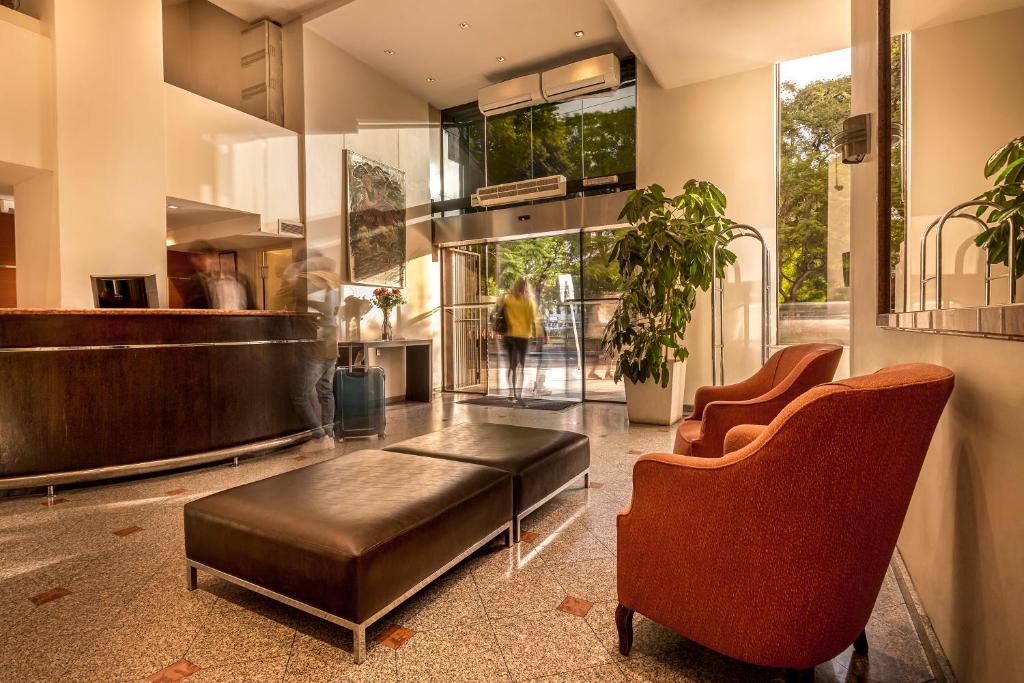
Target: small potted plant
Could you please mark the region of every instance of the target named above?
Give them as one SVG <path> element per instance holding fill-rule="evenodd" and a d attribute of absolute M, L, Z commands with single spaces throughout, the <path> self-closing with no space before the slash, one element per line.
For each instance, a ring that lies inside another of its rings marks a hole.
<path fill-rule="evenodd" d="M 393 336 L 392 326 L 390 317 L 392 309 L 403 304 L 407 303 L 401 292 L 398 288 L 390 288 L 382 287 L 374 290 L 370 300 L 372 304 L 381 310 L 383 315 L 383 321 L 381 331 L 381 340 L 391 340 Z"/>
<path fill-rule="evenodd" d="M 1017 238 L 1014 258 L 1018 277 L 1024 274 L 1024 137 L 1017 137 L 995 152 L 986 163 L 984 174 L 987 179 L 995 176 L 995 187 L 976 198 L 994 203 L 999 207 L 980 206 L 976 212 L 979 217 L 984 216 L 989 226 L 976 236 L 975 243 L 986 250 L 988 263 L 994 265 L 1001 264 L 1010 266 L 1009 243 L 1010 228 L 1014 230 Z"/>
<path fill-rule="evenodd" d="M 690 179 L 684 184 L 682 193 L 674 197 L 666 195 L 664 188 L 656 184 L 635 190 L 630 194 L 619 216 L 631 225 L 613 244 L 608 260 L 618 265 L 622 278 L 622 298 L 604 333 L 602 348 L 616 359 L 614 381 L 625 379 L 628 415 L 631 422 L 671 424 L 682 418 L 685 362 L 689 352 L 682 342 L 696 302 L 697 290 L 709 290 L 714 274 L 735 261 L 735 254 L 721 246 L 717 249 L 718 264 L 712 264 L 714 244 L 726 238 L 734 222 L 725 217 L 726 196 L 711 182 Z"/>

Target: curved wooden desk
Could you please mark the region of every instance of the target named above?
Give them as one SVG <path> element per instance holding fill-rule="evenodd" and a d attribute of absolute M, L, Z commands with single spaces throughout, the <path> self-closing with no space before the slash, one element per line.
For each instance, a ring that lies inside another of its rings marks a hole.
<path fill-rule="evenodd" d="M 231 458 L 289 444 L 306 436 L 306 428 L 293 402 L 304 356 L 316 349 L 316 314 L 251 311 L 134 310 L 72 311 L 0 310 L 0 489 L 24 488 L 100 479 Z"/>

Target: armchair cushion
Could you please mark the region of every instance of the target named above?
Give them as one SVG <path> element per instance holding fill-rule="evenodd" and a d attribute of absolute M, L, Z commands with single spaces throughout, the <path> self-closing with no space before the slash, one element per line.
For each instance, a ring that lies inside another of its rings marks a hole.
<path fill-rule="evenodd" d="M 741 424 L 730 429 L 727 433 L 725 438 L 723 452 L 727 455 L 748 445 L 766 432 L 768 426 L 749 424 Z"/>

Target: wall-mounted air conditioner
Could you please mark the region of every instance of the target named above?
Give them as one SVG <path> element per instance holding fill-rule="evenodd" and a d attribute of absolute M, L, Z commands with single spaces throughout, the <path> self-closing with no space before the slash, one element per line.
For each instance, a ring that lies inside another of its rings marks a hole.
<path fill-rule="evenodd" d="M 620 84 L 621 77 L 618 57 L 614 54 L 606 54 L 559 67 L 543 72 L 541 76 L 543 95 L 547 101 L 552 102 L 565 100 L 588 93 L 617 88 Z"/>
<path fill-rule="evenodd" d="M 486 116 L 491 116 L 543 103 L 544 99 L 542 94 L 540 74 L 531 74 L 483 88 L 478 92 L 478 105 L 481 112 Z"/>
<path fill-rule="evenodd" d="M 562 196 L 566 195 L 566 177 L 561 175 L 555 175 L 510 183 L 481 187 L 471 196 L 471 205 L 475 207 L 486 207 L 506 205 L 531 200 L 551 197 Z"/>
<path fill-rule="evenodd" d="M 302 238 L 305 234 L 304 224 L 300 222 L 281 219 L 278 219 L 277 224 L 277 234 L 287 237 Z"/>

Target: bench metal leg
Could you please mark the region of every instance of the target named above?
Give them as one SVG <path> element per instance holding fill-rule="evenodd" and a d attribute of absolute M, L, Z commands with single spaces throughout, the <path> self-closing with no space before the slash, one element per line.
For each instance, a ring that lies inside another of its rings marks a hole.
<path fill-rule="evenodd" d="M 503 535 L 505 540 L 506 547 L 512 547 L 514 544 L 513 531 L 511 525 Z"/>
<path fill-rule="evenodd" d="M 590 487 L 590 471 L 588 470 L 584 473 L 583 487 L 589 489 Z"/>
<path fill-rule="evenodd" d="M 513 543 L 519 543 L 521 538 L 522 517 L 520 516 L 513 517 L 511 530 L 512 538 Z"/>
<path fill-rule="evenodd" d="M 197 587 L 197 569 L 193 566 L 189 564 L 186 564 L 186 583 L 188 591 L 194 591 Z"/>
<path fill-rule="evenodd" d="M 365 661 L 366 655 L 366 629 L 362 626 L 357 626 L 353 631 L 353 655 L 355 664 L 361 664 Z"/>

